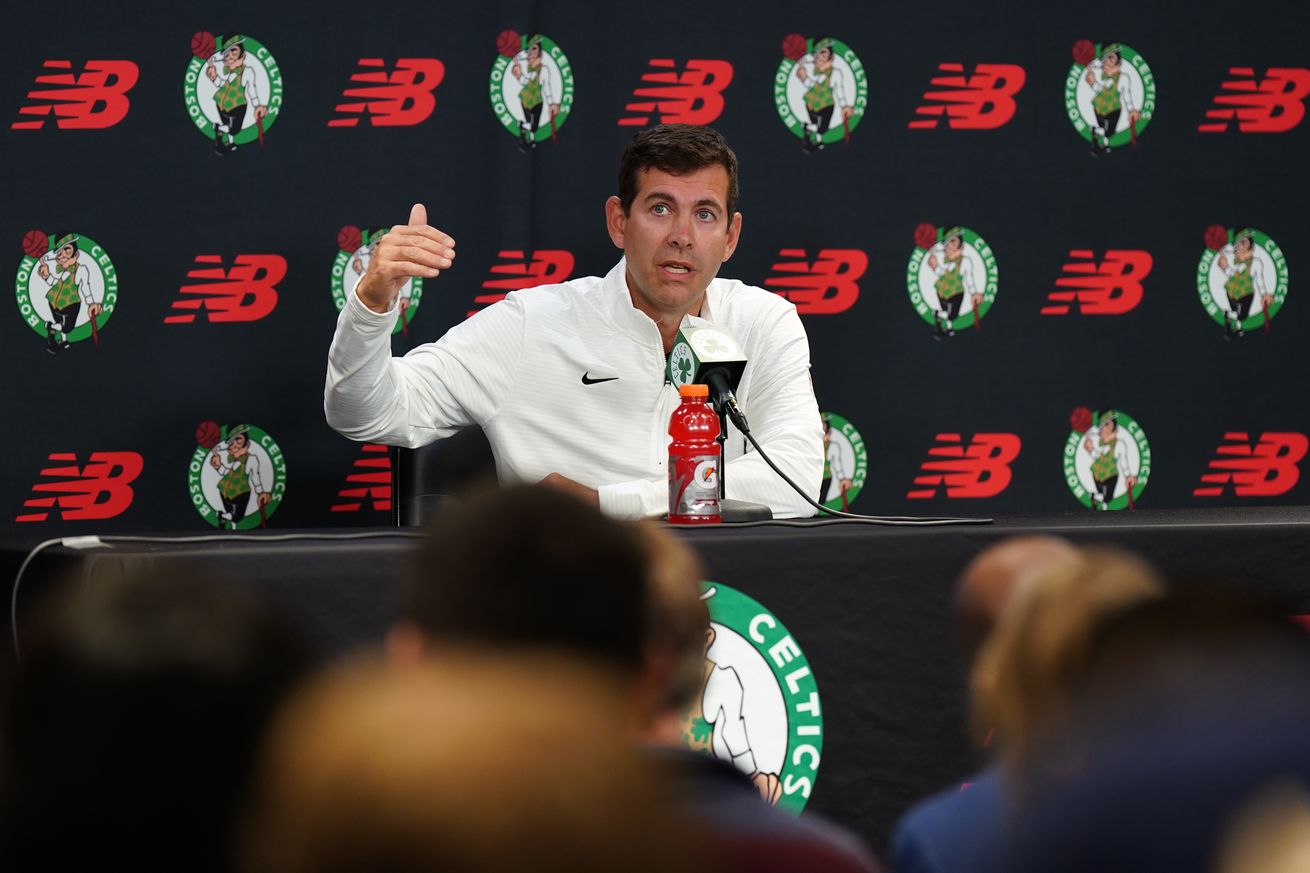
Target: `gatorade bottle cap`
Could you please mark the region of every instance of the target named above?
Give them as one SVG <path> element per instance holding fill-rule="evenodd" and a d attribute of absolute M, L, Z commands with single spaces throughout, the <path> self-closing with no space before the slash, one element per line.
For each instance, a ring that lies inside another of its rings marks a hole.
<path fill-rule="evenodd" d="M 679 391 L 680 397 L 708 397 L 709 393 L 708 385 L 702 384 L 687 384 L 679 387 Z"/>

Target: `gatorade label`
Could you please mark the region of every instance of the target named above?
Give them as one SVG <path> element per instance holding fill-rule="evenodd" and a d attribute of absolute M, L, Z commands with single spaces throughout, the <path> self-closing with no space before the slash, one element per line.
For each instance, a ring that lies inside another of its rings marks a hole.
<path fill-rule="evenodd" d="M 718 516 L 720 512 L 718 492 L 718 470 L 719 458 L 717 454 L 708 455 L 670 456 L 669 479 L 671 516 Z"/>

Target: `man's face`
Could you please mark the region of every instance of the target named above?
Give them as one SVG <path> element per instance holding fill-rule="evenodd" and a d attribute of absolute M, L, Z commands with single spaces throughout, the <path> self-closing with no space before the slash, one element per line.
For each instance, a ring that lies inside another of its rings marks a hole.
<path fill-rule="evenodd" d="M 956 236 L 952 236 L 946 242 L 944 248 L 945 253 L 948 258 L 955 258 L 960 255 L 962 248 L 962 241 L 960 237 Z"/>
<path fill-rule="evenodd" d="M 63 269 L 67 269 L 77 262 L 77 248 L 72 244 L 67 244 L 58 249 L 56 256 L 56 262 L 59 267 Z"/>
<path fill-rule="evenodd" d="M 1100 423 L 1098 430 L 1099 437 L 1102 442 L 1108 441 L 1114 438 L 1117 428 L 1116 424 L 1111 420 L 1106 420 Z"/>
<path fill-rule="evenodd" d="M 230 70 L 234 69 L 240 65 L 244 52 L 240 46 L 231 46 L 223 52 L 223 56 L 224 66 Z"/>
<path fill-rule="evenodd" d="M 534 67 L 540 65 L 541 59 L 541 49 L 540 44 L 533 44 L 528 50 L 527 57 L 528 55 L 529 64 Z"/>
<path fill-rule="evenodd" d="M 229 443 L 229 451 L 232 456 L 238 458 L 247 454 L 248 450 L 248 437 L 243 433 L 232 438 Z"/>
<path fill-rule="evenodd" d="M 1238 260 L 1246 260 L 1251 258 L 1253 249 L 1253 245 L 1252 241 L 1249 237 L 1241 240 L 1235 245 L 1235 254 Z"/>
<path fill-rule="evenodd" d="M 653 168 L 640 171 L 636 195 L 626 215 L 617 197 L 611 197 L 606 203 L 607 226 L 614 244 L 624 250 L 627 261 L 627 282 L 635 307 L 653 317 L 698 313 L 706 288 L 736 247 L 741 227 L 741 214 L 727 214 L 728 171 L 721 165 L 715 164 L 679 176 Z"/>
<path fill-rule="evenodd" d="M 1118 54 L 1111 53 L 1104 56 L 1102 60 L 1102 65 L 1105 75 L 1110 76 L 1118 74 L 1120 69 L 1120 60 Z"/>
<path fill-rule="evenodd" d="M 826 47 L 815 53 L 815 67 L 823 72 L 832 67 L 832 52 L 831 48 Z"/>

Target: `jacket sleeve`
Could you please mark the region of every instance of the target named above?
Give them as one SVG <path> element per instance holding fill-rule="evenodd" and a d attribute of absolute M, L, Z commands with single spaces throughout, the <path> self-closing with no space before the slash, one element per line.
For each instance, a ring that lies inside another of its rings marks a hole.
<path fill-rule="evenodd" d="M 349 439 L 417 447 L 451 435 L 462 428 L 491 420 L 512 387 L 523 344 L 524 311 L 517 293 L 452 327 L 439 341 L 422 345 L 401 358 L 391 356 L 391 331 L 397 318 L 395 305 L 386 313 L 372 312 L 351 292 L 340 315 L 328 357 L 324 407 L 328 424 Z"/>

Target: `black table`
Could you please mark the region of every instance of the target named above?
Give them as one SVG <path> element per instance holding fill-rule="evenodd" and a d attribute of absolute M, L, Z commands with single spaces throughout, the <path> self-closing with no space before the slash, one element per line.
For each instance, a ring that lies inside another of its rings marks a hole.
<path fill-rule="evenodd" d="M 1310 612 L 1310 508 L 1155 511 L 1002 518 L 987 526 L 917 529 L 824 523 L 679 530 L 704 558 L 712 579 L 749 595 L 776 615 L 805 653 L 822 697 L 823 755 L 810 807 L 858 831 L 881 851 L 893 824 L 909 803 L 966 775 L 978 762 L 966 739 L 964 673 L 953 646 L 950 610 L 953 579 L 970 558 L 996 540 L 1019 534 L 1054 533 L 1081 543 L 1112 543 L 1138 551 L 1161 566 L 1177 584 L 1212 582 L 1285 594 L 1296 612 Z M 18 599 L 19 618 L 54 576 L 71 572 L 90 582 L 147 567 L 199 565 L 211 573 L 270 592 L 289 606 L 313 640 L 332 652 L 377 643 L 393 617 L 394 582 L 406 565 L 417 535 L 406 530 L 335 534 L 324 531 L 215 536 L 211 542 L 116 542 L 112 548 L 73 549 L 58 545 L 37 556 L 24 575 Z M 6 564 L 15 565 L 23 552 L 19 543 L 4 546 Z"/>

